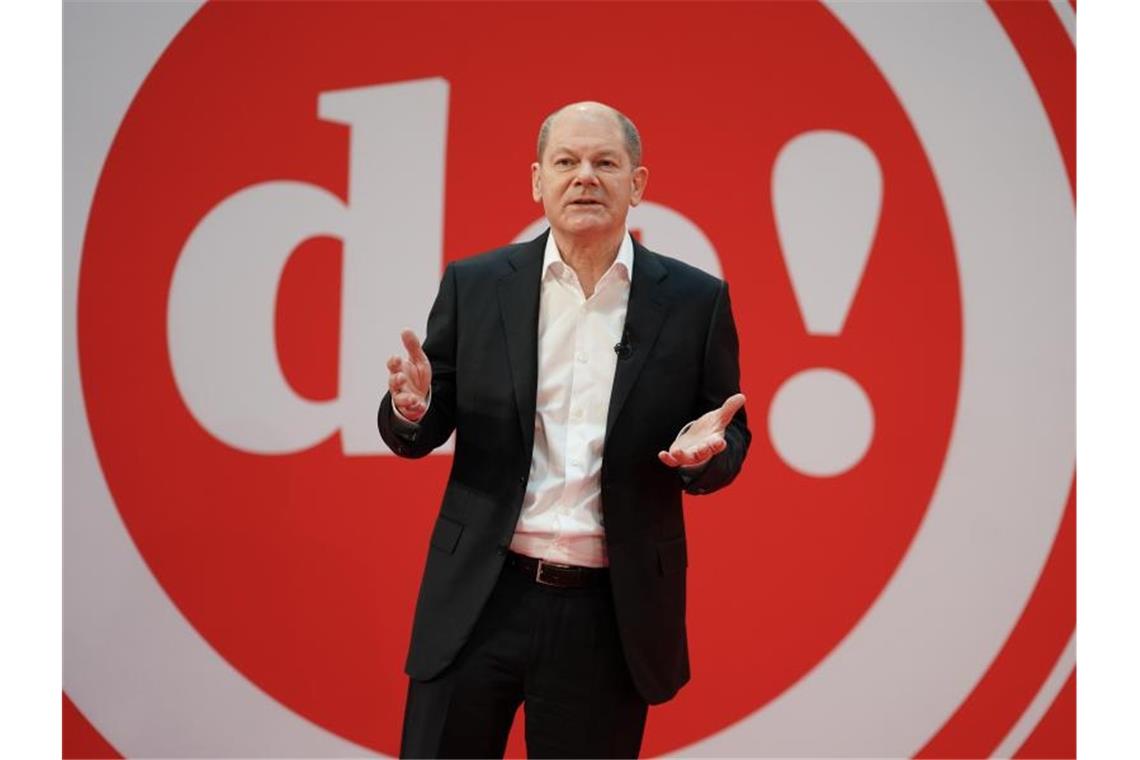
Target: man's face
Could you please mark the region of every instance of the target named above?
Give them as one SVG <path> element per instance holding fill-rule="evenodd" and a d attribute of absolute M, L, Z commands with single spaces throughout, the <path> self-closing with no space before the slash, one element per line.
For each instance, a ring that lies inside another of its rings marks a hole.
<path fill-rule="evenodd" d="M 532 164 L 532 194 L 535 201 L 541 201 L 552 228 L 567 237 L 590 238 L 615 234 L 623 228 L 630 207 L 641 201 L 649 171 L 643 167 L 633 168 L 616 116 L 603 109 L 571 109 L 558 115 L 552 124 L 541 163 Z"/>

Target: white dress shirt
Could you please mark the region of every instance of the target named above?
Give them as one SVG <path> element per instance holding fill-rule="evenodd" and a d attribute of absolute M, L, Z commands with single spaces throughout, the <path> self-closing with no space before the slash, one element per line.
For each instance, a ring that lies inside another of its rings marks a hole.
<path fill-rule="evenodd" d="M 538 330 L 538 370 L 533 454 L 526 492 L 510 548 L 517 553 L 557 563 L 593 567 L 607 567 L 600 483 L 605 427 L 617 359 L 615 347 L 621 340 L 627 309 L 633 264 L 632 239 L 626 230 L 614 262 L 596 284 L 593 295 L 587 298 L 574 270 L 563 261 L 552 232 L 548 236 L 544 255 Z M 393 404 L 393 415 L 410 428 L 418 425 L 406 419 Z"/>
<path fill-rule="evenodd" d="M 614 348 L 621 340 L 627 309 L 633 263 L 633 244 L 627 230 L 612 265 L 596 283 L 593 294 L 587 298 L 574 270 L 563 261 L 552 233 L 547 238 L 541 283 L 538 329 L 538 370 L 533 457 L 523 504 L 510 548 L 518 553 L 564 564 L 594 567 L 607 566 L 600 482 L 606 420 L 618 356 Z"/>

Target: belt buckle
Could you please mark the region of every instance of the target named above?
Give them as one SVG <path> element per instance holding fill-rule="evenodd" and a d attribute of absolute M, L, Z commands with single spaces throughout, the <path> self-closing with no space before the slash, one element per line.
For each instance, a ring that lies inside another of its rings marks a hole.
<path fill-rule="evenodd" d="M 570 566 L 555 564 L 557 563 L 549 563 L 539 558 L 536 568 L 535 581 L 539 584 L 555 587 L 559 584 L 543 579 L 543 570 L 544 566 L 554 567 L 568 569 Z"/>

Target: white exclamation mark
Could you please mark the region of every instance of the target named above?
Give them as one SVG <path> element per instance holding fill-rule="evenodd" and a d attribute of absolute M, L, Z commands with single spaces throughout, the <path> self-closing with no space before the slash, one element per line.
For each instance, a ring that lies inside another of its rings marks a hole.
<path fill-rule="evenodd" d="M 813 335 L 840 335 L 861 280 L 881 213 L 882 174 L 875 156 L 863 141 L 843 132 L 821 130 L 799 134 L 783 147 L 776 160 L 772 177 L 772 193 L 776 225 L 782 252 L 807 333 Z M 865 455 L 874 433 L 874 412 L 868 396 L 858 382 L 845 373 L 829 367 L 813 367 L 794 374 L 783 383 L 772 399 L 768 419 L 769 435 L 778 454 L 793 469 L 815 477 L 837 476 L 855 466 Z"/>

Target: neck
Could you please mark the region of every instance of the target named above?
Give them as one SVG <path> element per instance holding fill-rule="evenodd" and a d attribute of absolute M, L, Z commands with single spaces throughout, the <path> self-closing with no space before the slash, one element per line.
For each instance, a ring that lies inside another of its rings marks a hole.
<path fill-rule="evenodd" d="M 581 238 L 573 236 L 565 236 L 557 230 L 552 229 L 559 252 L 564 262 L 573 269 L 587 297 L 591 296 L 598 281 L 612 265 L 622 244 L 625 231 L 624 226 L 616 232 L 589 238 Z"/>

